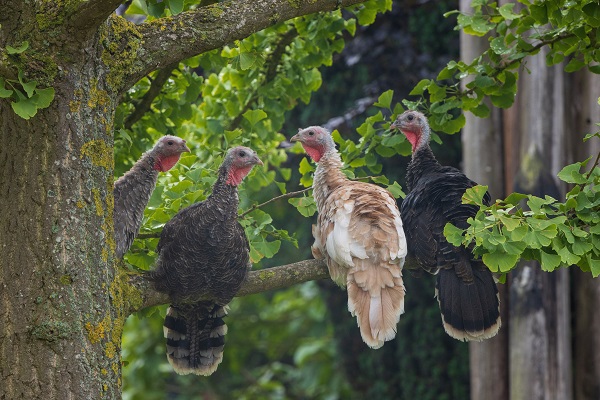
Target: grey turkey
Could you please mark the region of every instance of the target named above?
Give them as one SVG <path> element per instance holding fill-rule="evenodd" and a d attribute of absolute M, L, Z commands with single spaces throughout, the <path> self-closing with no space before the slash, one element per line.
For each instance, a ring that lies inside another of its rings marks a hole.
<path fill-rule="evenodd" d="M 155 269 L 146 275 L 153 282 L 157 290 L 169 295 L 171 303 L 164 322 L 164 333 L 166 340 L 166 351 L 169 362 L 178 374 L 211 375 L 223 359 L 224 336 L 228 330 L 222 318 L 227 314 L 227 306 L 241 287 L 251 266 L 249 254 L 249 243 L 244 231 L 238 220 L 238 186 L 254 166 L 263 164 L 254 151 L 241 145 L 228 151 L 218 171 L 218 176 L 211 193 L 206 200 L 194 204 L 180 211 L 164 226 L 157 248 L 158 256 Z"/>
<path fill-rule="evenodd" d="M 116 257 L 120 258 L 127 252 L 138 233 L 142 222 L 144 211 L 154 190 L 159 172 L 165 172 L 171 169 L 179 160 L 182 152 L 190 152 L 185 140 L 174 136 L 167 135 L 160 138 L 154 147 L 143 155 L 129 170 L 114 183 L 114 221 L 115 247 Z"/>
<path fill-rule="evenodd" d="M 464 246 L 455 247 L 446 240 L 443 234 L 444 227 L 448 221 L 461 229 L 468 228 L 467 219 L 474 216 L 478 210 L 478 206 L 462 203 L 461 198 L 467 189 L 477 185 L 456 168 L 439 165 L 429 145 L 430 129 L 427 119 L 422 113 L 415 111 L 406 111 L 398 117 L 390 128 L 401 130 L 412 146 L 412 158 L 407 168 L 406 185 L 409 192 L 402 203 L 401 209 L 408 245 L 408 259 L 414 259 L 423 270 L 436 275 L 436 293 L 445 330 L 451 337 L 464 341 L 479 341 L 495 336 L 501 325 L 498 291 L 491 271 Z M 488 205 L 491 199 L 487 192 L 482 200 Z"/>

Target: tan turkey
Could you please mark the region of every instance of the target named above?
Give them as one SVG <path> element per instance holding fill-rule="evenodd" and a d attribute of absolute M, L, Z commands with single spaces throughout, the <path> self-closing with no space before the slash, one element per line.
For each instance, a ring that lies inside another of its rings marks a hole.
<path fill-rule="evenodd" d="M 326 261 L 332 280 L 342 287 L 346 287 L 348 295 L 348 310 L 356 317 L 363 341 L 369 346 L 376 349 L 395 337 L 400 316 L 404 311 L 404 300 L 405 290 L 402 278 L 402 269 L 407 250 L 401 218 L 395 199 L 389 192 L 376 185 L 348 180 L 342 171 L 342 163 L 330 133 L 322 127 L 314 126 L 299 131 L 291 140 L 300 142 L 308 154 L 318 165 L 314 176 L 313 191 L 318 210 L 317 226 L 313 226 L 314 244 L 312 248 L 313 257 Z"/>

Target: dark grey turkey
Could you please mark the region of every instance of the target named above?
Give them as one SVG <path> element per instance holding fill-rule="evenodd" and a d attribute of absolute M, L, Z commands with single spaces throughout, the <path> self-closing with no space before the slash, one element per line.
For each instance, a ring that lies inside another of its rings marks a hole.
<path fill-rule="evenodd" d="M 437 274 L 436 291 L 445 330 L 451 337 L 465 341 L 479 341 L 495 336 L 501 325 L 498 292 L 491 271 L 464 246 L 456 247 L 447 242 L 443 234 L 444 225 L 449 222 L 462 229 L 468 228 L 467 219 L 474 216 L 478 210 L 477 206 L 462 203 L 461 198 L 467 189 L 478 184 L 469 179 L 460 171 L 454 168 L 441 166 L 436 159 L 429 146 L 430 130 L 428 122 L 424 115 L 415 111 L 406 111 L 398 117 L 391 127 L 402 131 L 412 145 L 412 159 L 407 169 L 406 184 L 409 192 L 402 204 L 401 213 L 408 244 L 408 259 L 415 259 L 420 267 L 433 274 Z M 490 195 L 486 193 L 484 203 L 489 205 Z"/>
<path fill-rule="evenodd" d="M 192 205 L 180 211 L 164 226 L 157 248 L 158 256 L 155 269 L 147 274 L 158 291 L 168 294 L 171 301 L 164 324 L 167 357 L 176 372 L 182 374 L 210 375 L 216 370 L 223 357 L 224 337 L 228 329 L 222 319 L 227 313 L 227 306 L 240 288 L 251 266 L 249 255 L 249 244 L 244 231 L 238 220 L 238 186 L 255 164 L 263 165 L 253 150 L 240 146 L 229 150 L 218 172 L 218 177 L 211 194 L 206 200 Z M 199 302 L 189 302 L 199 298 L 207 299 Z"/>
<path fill-rule="evenodd" d="M 142 222 L 144 210 L 151 196 L 156 184 L 158 173 L 168 171 L 177 163 L 182 153 L 190 151 L 186 144 L 186 140 L 168 135 L 161 138 L 151 150 L 143 154 L 141 158 L 121 177 L 114 184 L 114 229 L 116 249 L 116 257 L 121 258 L 130 247 L 138 233 Z"/>

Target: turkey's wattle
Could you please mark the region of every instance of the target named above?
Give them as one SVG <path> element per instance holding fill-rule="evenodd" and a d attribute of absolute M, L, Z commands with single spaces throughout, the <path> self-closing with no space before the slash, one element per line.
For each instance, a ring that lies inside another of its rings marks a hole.
<path fill-rule="evenodd" d="M 446 241 L 443 232 L 444 226 L 449 222 L 462 229 L 468 228 L 467 219 L 477 213 L 479 207 L 469 204 L 462 204 L 461 198 L 467 189 L 478 184 L 469 179 L 460 171 L 454 168 L 441 166 L 435 158 L 429 146 L 430 127 L 425 116 L 417 111 L 407 111 L 398 117 L 391 127 L 402 131 L 413 146 L 412 159 L 407 169 L 406 184 L 409 191 L 402 204 L 401 211 L 408 243 L 408 257 L 415 259 L 420 267 L 433 274 L 437 274 L 436 292 L 445 330 L 451 337 L 465 341 L 479 341 L 495 336 L 501 326 L 498 291 L 491 271 L 464 246 L 456 247 Z M 489 205 L 490 195 L 486 193 L 484 203 Z"/>
<path fill-rule="evenodd" d="M 224 336 L 228 330 L 222 318 L 227 314 L 227 305 L 239 290 L 250 268 L 249 245 L 244 230 L 238 221 L 238 191 L 237 186 L 256 164 L 262 165 L 255 152 L 249 148 L 240 146 L 229 150 L 218 172 L 218 177 L 207 199 L 179 211 L 164 227 L 157 248 L 158 256 L 155 269 L 146 275 L 154 282 L 157 290 L 169 295 L 171 302 L 164 324 L 168 360 L 178 374 L 210 375 L 216 370 L 223 357 Z M 206 300 L 189 302 L 201 298 Z"/>
<path fill-rule="evenodd" d="M 376 185 L 348 180 L 341 170 L 342 163 L 330 133 L 323 128 L 314 126 L 302 130 L 290 140 L 300 142 L 309 155 L 318 163 L 314 178 L 313 193 L 318 208 L 318 221 L 312 230 L 315 241 L 311 249 L 315 259 L 325 259 L 332 280 L 342 287 L 346 287 L 348 295 L 348 308 L 352 315 L 357 317 L 357 321 L 363 341 L 372 348 L 381 348 L 385 341 L 392 340 L 395 336 L 400 316 L 404 311 L 404 300 L 405 290 L 402 278 L 402 268 L 407 250 L 400 214 L 394 198 L 389 192 Z"/>
<path fill-rule="evenodd" d="M 139 231 L 142 222 L 144 210 L 150 198 L 155 187 L 159 170 L 165 172 L 172 168 L 178 161 L 182 153 L 191 151 L 186 145 L 186 141 L 177 137 L 166 135 L 160 139 L 151 150 L 143 154 L 141 158 L 133 165 L 131 169 L 127 172 L 114 183 L 114 216 L 115 252 L 117 258 L 121 258 L 128 250 Z"/>

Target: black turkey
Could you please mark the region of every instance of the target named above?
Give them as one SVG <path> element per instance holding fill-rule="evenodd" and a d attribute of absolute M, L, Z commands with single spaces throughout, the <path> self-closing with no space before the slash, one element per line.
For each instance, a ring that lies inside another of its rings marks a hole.
<path fill-rule="evenodd" d="M 238 220 L 238 186 L 254 165 L 262 163 L 253 150 L 240 146 L 229 150 L 218 172 L 218 177 L 211 194 L 206 200 L 192 205 L 180 211 L 164 226 L 157 248 L 158 256 L 155 269 L 147 274 L 158 291 L 168 294 L 171 302 L 164 324 L 167 357 L 176 372 L 182 374 L 210 375 L 216 370 L 223 357 L 224 337 L 228 329 L 222 318 L 227 314 L 227 305 L 239 290 L 251 266 L 249 255 L 249 244 L 244 231 Z M 200 298 L 205 299 L 198 302 L 189 302 Z"/>
<path fill-rule="evenodd" d="M 412 159 L 407 169 L 406 184 L 409 192 L 402 204 L 401 213 L 408 244 L 408 259 L 414 258 L 420 267 L 433 274 L 437 274 L 436 291 L 445 330 L 451 337 L 464 341 L 479 341 L 495 336 L 501 326 L 498 291 L 491 271 L 464 246 L 456 247 L 446 241 L 443 232 L 444 226 L 449 222 L 462 229 L 468 228 L 467 219 L 474 216 L 478 210 L 478 206 L 462 203 L 461 198 L 467 189 L 477 185 L 456 168 L 440 166 L 429 146 L 430 130 L 426 117 L 418 111 L 406 111 L 398 117 L 391 127 L 402 131 L 412 145 Z M 487 192 L 483 200 L 485 204 L 489 204 L 490 197 Z"/>

